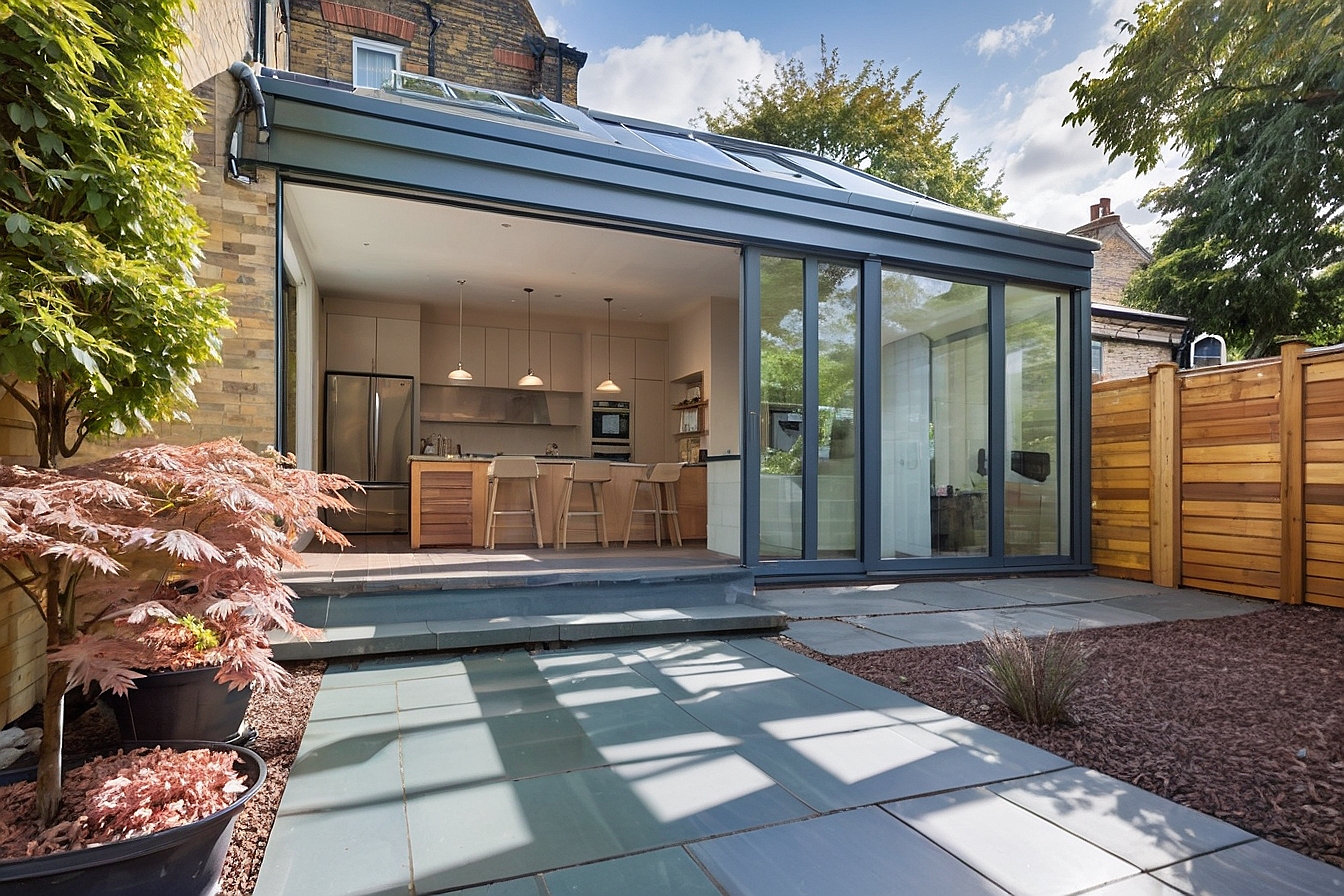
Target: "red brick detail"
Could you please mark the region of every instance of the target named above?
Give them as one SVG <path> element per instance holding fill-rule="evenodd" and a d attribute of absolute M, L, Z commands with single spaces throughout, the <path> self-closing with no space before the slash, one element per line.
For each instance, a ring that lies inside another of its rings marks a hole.
<path fill-rule="evenodd" d="M 407 43 L 412 42 L 417 25 L 412 21 L 385 13 L 325 0 L 321 0 L 320 6 L 323 19 L 329 23 L 361 29 L 394 37 Z"/>
<path fill-rule="evenodd" d="M 536 66 L 535 58 L 529 54 L 496 47 L 493 51 L 494 61 L 500 64 L 527 71 L 533 71 Z"/>

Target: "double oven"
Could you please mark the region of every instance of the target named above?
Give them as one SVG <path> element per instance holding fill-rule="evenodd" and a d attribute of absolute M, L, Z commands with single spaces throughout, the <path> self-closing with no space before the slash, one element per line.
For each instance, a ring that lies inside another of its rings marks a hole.
<path fill-rule="evenodd" d="M 614 461 L 629 461 L 631 457 L 631 420 L 630 401 L 595 400 L 592 407 L 591 456 L 595 459 Z"/>

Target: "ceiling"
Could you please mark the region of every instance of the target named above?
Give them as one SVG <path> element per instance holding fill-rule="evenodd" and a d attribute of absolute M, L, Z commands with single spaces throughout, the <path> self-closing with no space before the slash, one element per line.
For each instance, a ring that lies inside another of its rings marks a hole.
<path fill-rule="evenodd" d="M 395 197 L 291 183 L 284 188 L 285 233 L 303 248 L 320 291 L 326 296 L 452 305 L 457 301 L 459 279 L 465 279 L 464 304 L 469 308 L 492 309 L 525 299 L 524 287 L 534 287 L 533 310 L 539 314 L 594 317 L 604 314 L 602 299 L 612 295 L 614 318 L 664 324 L 684 312 L 687 306 L 714 296 L 735 296 L 739 294 L 740 258 L 737 248 L 590 226 L 542 220 Z"/>

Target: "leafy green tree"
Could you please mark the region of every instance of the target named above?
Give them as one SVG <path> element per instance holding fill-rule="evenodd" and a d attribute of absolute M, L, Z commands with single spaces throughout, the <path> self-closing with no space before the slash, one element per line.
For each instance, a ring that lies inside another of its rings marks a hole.
<path fill-rule="evenodd" d="M 1155 0 L 1139 5 L 1133 22 L 1122 23 L 1128 40 L 1113 48 L 1104 74 L 1084 73 L 1071 87 L 1078 108 L 1065 121 L 1092 127 L 1095 142 L 1114 158 L 1132 154 L 1141 173 L 1153 169 L 1168 148 L 1187 155 L 1183 177 L 1175 184 L 1151 192 L 1145 202 L 1171 219 L 1171 226 L 1155 247 L 1155 262 L 1131 284 L 1129 298 L 1141 306 L 1191 315 L 1199 327 L 1224 334 L 1233 348 L 1253 357 L 1269 352 L 1277 335 L 1308 334 L 1319 340 L 1336 339 L 1344 305 L 1344 46 L 1344 9 L 1337 0 Z"/>
<path fill-rule="evenodd" d="M 174 50 L 184 40 L 178 21 L 182 0 L 0 0 L 0 333 L 0 388 L 15 398 L 35 420 L 39 461 L 46 468 L 75 453 L 88 436 L 144 431 L 152 421 L 177 417 L 192 403 L 197 366 L 219 358 L 219 330 L 231 326 L 224 297 L 195 283 L 192 274 L 201 257 L 202 223 L 186 199 L 199 174 L 191 160 L 190 129 L 200 109 L 177 73 Z"/>
<path fill-rule="evenodd" d="M 776 65 L 774 82 L 766 87 L 759 79 L 743 83 L 738 97 L 716 113 L 700 110 L 704 125 L 714 132 L 812 152 L 947 203 L 998 216 L 1007 198 L 1000 190 L 1002 177 L 987 183 L 987 149 L 982 149 L 963 159 L 956 154 L 956 136 L 945 136 L 947 108 L 955 89 L 930 109 L 928 96 L 916 87 L 918 73 L 902 80 L 897 66 L 884 71 L 877 62 L 868 59 L 854 77 L 842 73 L 839 52 L 821 41 L 822 66 L 813 78 L 796 58 Z"/>

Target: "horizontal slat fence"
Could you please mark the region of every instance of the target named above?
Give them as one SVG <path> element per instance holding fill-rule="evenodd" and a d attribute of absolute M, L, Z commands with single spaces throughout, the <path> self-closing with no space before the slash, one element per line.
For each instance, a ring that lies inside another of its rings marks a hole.
<path fill-rule="evenodd" d="M 1344 606 L 1344 346 L 1307 350 L 1304 342 L 1285 342 L 1280 358 L 1178 372 L 1172 364 L 1157 365 L 1147 377 L 1097 383 L 1093 388 L 1093 558 L 1101 574 L 1272 599 Z"/>

